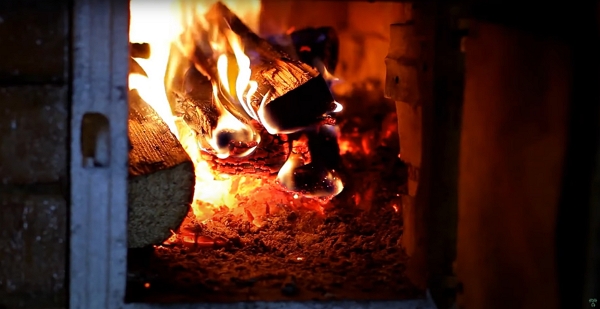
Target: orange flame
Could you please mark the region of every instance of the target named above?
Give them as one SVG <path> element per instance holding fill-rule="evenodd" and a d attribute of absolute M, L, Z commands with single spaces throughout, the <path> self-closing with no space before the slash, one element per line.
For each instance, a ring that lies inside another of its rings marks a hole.
<path fill-rule="evenodd" d="M 254 81 L 250 80 L 251 73 L 250 66 L 250 59 L 244 54 L 239 37 L 231 31 L 227 31 L 227 37 L 230 45 L 234 53 L 233 57 L 236 61 L 235 66 L 230 64 L 230 56 L 224 52 L 218 57 L 217 66 L 218 77 L 221 84 L 221 89 L 215 89 L 214 93 L 216 102 L 222 98 L 218 97 L 219 90 L 224 90 L 228 96 L 225 99 L 236 105 L 241 105 L 245 112 L 253 118 L 258 119 L 250 104 L 250 98 L 258 88 L 258 84 Z M 217 126 L 208 142 L 216 152 L 217 157 L 222 158 L 228 158 L 231 154 L 229 145 L 221 145 L 218 140 L 221 133 L 233 134 L 232 139 L 239 142 L 259 144 L 260 140 L 260 135 L 249 125 L 242 122 L 234 116 L 220 104 L 220 115 Z M 248 155 L 254 151 L 254 146 L 235 156 L 244 156 Z M 236 82 L 231 83 L 230 78 Z"/>

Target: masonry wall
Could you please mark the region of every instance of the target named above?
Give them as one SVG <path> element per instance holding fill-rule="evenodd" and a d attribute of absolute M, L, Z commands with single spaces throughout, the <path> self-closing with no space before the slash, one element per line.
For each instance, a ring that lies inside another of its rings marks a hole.
<path fill-rule="evenodd" d="M 0 228 L 0 308 L 62 308 L 66 306 L 67 292 L 65 283 L 67 250 L 68 161 L 69 95 L 68 89 L 69 9 L 67 2 L 58 0 L 42 1 L 25 0 L 21 1 L 0 1 Z"/>

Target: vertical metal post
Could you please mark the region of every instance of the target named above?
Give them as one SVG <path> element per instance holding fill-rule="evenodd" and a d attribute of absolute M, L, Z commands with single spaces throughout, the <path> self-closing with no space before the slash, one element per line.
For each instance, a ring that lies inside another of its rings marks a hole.
<path fill-rule="evenodd" d="M 122 307 L 125 287 L 126 257 L 127 185 L 127 124 L 128 106 L 127 99 L 129 3 L 125 0 L 74 0 L 73 19 L 73 44 L 71 144 L 70 173 L 71 177 L 70 280 L 70 308 L 97 309 Z"/>

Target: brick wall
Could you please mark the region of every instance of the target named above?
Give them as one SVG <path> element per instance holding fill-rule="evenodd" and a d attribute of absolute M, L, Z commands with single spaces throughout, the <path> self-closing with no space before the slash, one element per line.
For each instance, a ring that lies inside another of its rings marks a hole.
<path fill-rule="evenodd" d="M 0 125 L 0 227 L 0 308 L 61 308 L 66 306 L 67 292 L 65 284 L 66 273 L 67 243 L 68 163 L 69 97 L 68 92 L 69 8 L 64 0 L 38 1 L 0 1 Z"/>

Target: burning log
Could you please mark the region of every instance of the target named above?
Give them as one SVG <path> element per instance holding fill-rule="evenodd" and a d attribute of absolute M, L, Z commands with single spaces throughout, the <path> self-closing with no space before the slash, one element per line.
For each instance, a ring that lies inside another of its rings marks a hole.
<path fill-rule="evenodd" d="M 176 230 L 182 222 L 188 212 L 193 198 L 195 179 L 193 163 L 177 139 L 159 115 L 145 102 L 141 98 L 135 89 L 129 92 L 129 137 L 131 144 L 131 149 L 129 155 L 129 178 L 128 201 L 129 212 L 128 229 L 128 246 L 132 248 L 141 247 L 153 244 L 160 244 L 171 235 L 171 230 Z"/>
<path fill-rule="evenodd" d="M 195 15 L 198 19 L 181 37 L 181 42 L 172 48 L 165 76 L 165 85 L 167 96 L 175 115 L 181 117 L 197 135 L 197 143 L 205 152 L 201 153 L 202 159 L 210 164 L 213 172 L 229 174 L 251 174 L 256 176 L 286 174 L 279 177 L 285 188 L 318 197 L 335 195 L 341 191 L 342 185 L 335 171 L 336 167 L 328 166 L 330 159 L 340 155 L 336 137 L 328 135 L 318 128 L 333 122 L 329 113 L 334 112 L 338 107 L 323 76 L 311 66 L 291 57 L 254 33 L 222 3 L 216 3 L 203 15 Z M 335 147 L 317 154 L 324 156 L 303 167 L 305 161 L 290 160 L 293 136 L 289 136 L 311 131 L 322 132 L 318 134 L 307 133 L 315 139 L 308 148 L 315 148 L 321 140 L 331 140 Z M 296 34 L 300 40 L 315 41 L 322 45 L 317 57 L 329 55 L 337 57 L 337 40 L 334 32 L 321 29 Z M 330 39 L 324 45 L 318 40 L 324 30 Z M 326 60 L 335 63 L 334 58 Z M 295 178 L 292 174 L 302 175 Z"/>
<path fill-rule="evenodd" d="M 212 131 L 216 128 L 220 112 L 214 101 L 212 94 L 212 86 L 209 80 L 192 66 L 184 74 L 181 80 L 177 79 L 178 85 L 169 85 L 174 92 L 171 101 L 175 104 L 171 104 L 174 115 L 180 117 L 198 134 L 208 136 L 212 135 Z"/>
<path fill-rule="evenodd" d="M 173 110 L 176 116 L 182 117 L 186 124 L 199 135 L 210 135 L 218 123 L 219 112 L 212 96 L 212 86 L 208 79 L 192 66 L 183 75 L 183 79 L 175 79 L 168 86 L 176 93 L 171 101 Z M 208 153 L 202 153 L 202 158 L 211 164 L 211 168 L 220 173 L 232 174 L 250 173 L 259 176 L 263 175 L 276 174 L 290 154 L 291 143 L 286 135 L 271 135 L 257 123 L 253 122 L 256 131 L 260 133 L 261 139 L 257 147 L 250 155 L 242 157 L 230 157 L 222 159 Z M 231 145 L 235 148 L 241 145 Z M 242 149 L 233 152 L 242 152 Z M 200 139 L 200 144 L 205 140 Z M 209 148 L 209 144 L 204 147 Z"/>
<path fill-rule="evenodd" d="M 217 29 L 223 37 L 228 38 L 231 31 L 240 38 L 245 54 L 253 57 L 250 65 L 251 71 L 251 80 L 256 81 L 258 86 L 257 90 L 251 95 L 250 104 L 260 120 L 261 124 L 272 134 L 281 133 L 291 133 L 319 123 L 323 115 L 334 110 L 335 106 L 333 98 L 325 81 L 318 71 L 308 65 L 294 59 L 254 33 L 232 12 L 223 3 L 217 2 L 205 15 L 206 21 Z M 207 46 L 196 46 L 192 59 L 195 65 L 212 79 L 216 79 L 215 57 L 212 52 L 206 53 Z M 230 105 L 227 109 L 234 109 Z"/>
<path fill-rule="evenodd" d="M 329 120 L 327 114 L 336 108 L 327 84 L 317 70 L 302 62 L 295 60 L 254 33 L 222 3 L 216 3 L 204 16 L 204 23 L 198 22 L 189 33 L 193 38 L 193 50 L 172 48 L 165 78 L 165 84 L 171 106 L 176 115 L 182 118 L 199 136 L 199 146 L 208 150 L 230 148 L 225 158 L 208 154 L 203 156 L 216 171 L 232 174 L 246 173 L 261 174 L 275 174 L 290 156 L 291 140 L 283 134 L 301 131 Z M 224 75 L 216 65 L 225 56 L 229 66 L 238 67 L 235 63 L 229 61 L 233 54 L 237 58 L 248 56 L 250 80 L 256 83 L 255 91 L 244 93 L 248 101 L 230 99 L 222 94 L 227 91 L 232 97 L 241 96 L 230 92 L 232 87 L 221 88 L 223 78 L 231 79 L 228 84 L 232 84 L 236 79 Z M 231 129 L 216 129 L 227 111 L 260 137 L 255 139 L 245 138 L 244 132 Z M 214 49 L 215 42 L 228 43 L 226 48 L 219 50 Z M 182 36 L 183 47 L 190 47 L 185 40 L 186 36 Z M 244 55 L 238 53 L 242 47 Z"/>

